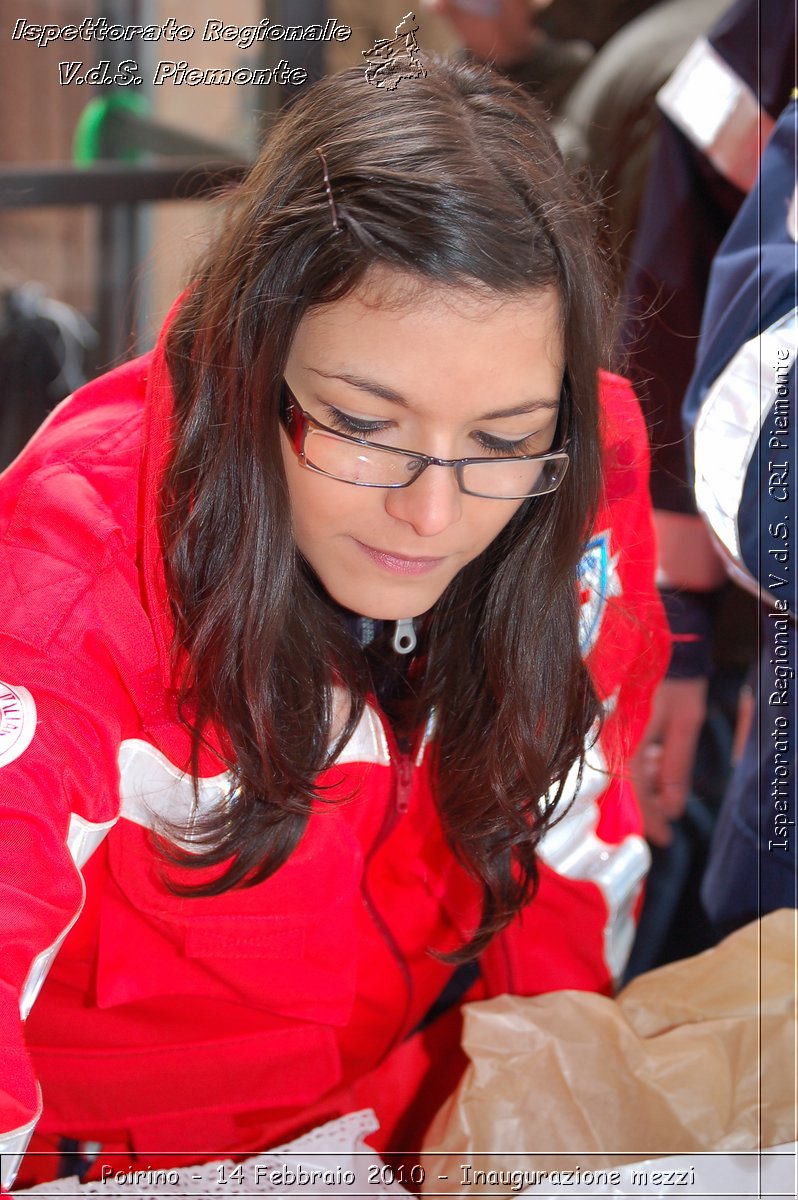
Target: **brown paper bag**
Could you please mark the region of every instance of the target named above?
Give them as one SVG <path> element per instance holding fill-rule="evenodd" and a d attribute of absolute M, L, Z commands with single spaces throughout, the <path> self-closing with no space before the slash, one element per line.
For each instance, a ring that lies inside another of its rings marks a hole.
<path fill-rule="evenodd" d="M 532 998 L 504 997 L 466 1006 L 463 1042 L 471 1063 L 458 1089 L 436 1116 L 423 1148 L 437 1153 L 423 1160 L 429 1191 L 463 1190 L 462 1162 L 485 1172 L 510 1169 L 564 1170 L 578 1162 L 583 1172 L 683 1152 L 766 1148 L 795 1139 L 796 965 L 796 912 L 783 910 L 746 927 L 705 953 L 637 977 L 615 1000 L 588 993 L 565 991 Z M 481 1188 L 472 1171 L 466 1191 L 502 1194 L 494 1185 Z"/>

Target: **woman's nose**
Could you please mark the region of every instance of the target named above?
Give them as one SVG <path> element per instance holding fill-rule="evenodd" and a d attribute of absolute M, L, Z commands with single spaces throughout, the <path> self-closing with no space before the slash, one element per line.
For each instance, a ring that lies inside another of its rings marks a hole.
<path fill-rule="evenodd" d="M 450 467 L 429 465 L 409 487 L 386 490 L 385 507 L 389 515 L 411 525 L 419 537 L 432 537 L 442 532 L 460 519 L 462 508 L 462 496 L 454 470 Z"/>

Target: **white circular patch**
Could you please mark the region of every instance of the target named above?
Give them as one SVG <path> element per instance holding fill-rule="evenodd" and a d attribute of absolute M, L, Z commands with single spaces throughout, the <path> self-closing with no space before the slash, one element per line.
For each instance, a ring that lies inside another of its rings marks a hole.
<path fill-rule="evenodd" d="M 37 719 L 36 707 L 33 698 L 27 689 L 0 682 L 0 767 L 7 765 L 20 756 L 30 744 L 34 736 Z"/>

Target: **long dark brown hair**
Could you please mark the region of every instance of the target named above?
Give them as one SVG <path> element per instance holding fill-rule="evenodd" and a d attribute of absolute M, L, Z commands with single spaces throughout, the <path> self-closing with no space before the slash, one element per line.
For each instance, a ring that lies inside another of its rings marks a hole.
<path fill-rule="evenodd" d="M 536 884 L 535 847 L 553 814 L 566 772 L 580 757 L 599 708 L 579 652 L 576 572 L 600 486 L 596 372 L 607 350 L 610 307 L 590 209 L 567 174 L 539 105 L 485 68 L 430 61 L 425 78 L 403 81 L 393 92 L 370 87 L 360 69 L 329 77 L 308 91 L 279 119 L 189 289 L 167 338 L 167 360 L 175 391 L 174 443 L 161 495 L 161 534 L 175 627 L 175 661 L 188 662 L 180 677 L 182 711 L 189 712 L 196 757 L 208 727 L 223 731 L 237 785 L 233 803 L 204 825 L 198 852 L 185 861 L 218 868 L 205 894 L 257 883 L 278 869 L 297 846 L 314 803 L 316 777 L 351 735 L 361 715 L 369 682 L 362 651 L 296 551 L 279 441 L 278 406 L 284 365 L 298 324 L 309 309 L 344 297 L 378 264 L 439 286 L 486 287 L 505 298 L 555 286 L 560 295 L 566 366 L 564 390 L 572 464 L 558 492 L 525 502 L 489 548 L 454 579 L 425 622 L 420 647 L 426 667 L 416 700 L 419 719 L 436 709 L 435 755 L 439 813 L 452 848 L 483 887 L 482 923 L 460 957 L 474 955 L 529 900 Z M 350 693 L 349 722 L 331 747 L 333 685 Z M 335 232 L 318 149 L 323 149 L 340 229 Z"/>

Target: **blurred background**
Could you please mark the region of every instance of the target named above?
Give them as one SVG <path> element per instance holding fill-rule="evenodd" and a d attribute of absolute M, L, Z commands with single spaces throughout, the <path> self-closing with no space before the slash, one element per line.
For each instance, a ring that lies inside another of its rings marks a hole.
<path fill-rule="evenodd" d="M 186 58 L 193 68 L 269 67 L 282 58 L 307 69 L 309 81 L 328 71 L 363 62 L 361 54 L 377 36 L 391 36 L 408 2 L 371 4 L 349 0 L 328 13 L 329 4 L 307 0 L 237 0 L 220 5 L 217 0 L 25 0 L 0 0 L 0 75 L 4 82 L 6 119 L 0 127 L 0 288 L 37 283 L 47 295 L 78 309 L 97 331 L 88 368 L 94 373 L 129 353 L 147 348 L 219 214 L 219 190 L 236 178 L 238 166 L 251 160 L 274 112 L 297 92 L 296 87 L 279 85 L 151 86 L 157 61 Z M 10 37 L 20 17 L 32 25 L 77 25 L 87 17 L 104 17 L 112 24 L 162 25 L 171 17 L 198 30 L 190 41 L 52 41 L 48 46 Z M 208 19 L 248 27 L 267 17 L 273 24 L 322 24 L 329 14 L 354 27 L 352 37 L 344 42 L 260 41 L 243 50 L 234 42 L 203 42 L 200 34 Z M 145 82 L 140 86 L 60 85 L 59 62 L 82 59 L 87 69 L 108 58 L 113 62 L 135 59 Z M 457 41 L 437 17 L 424 15 L 423 47 L 448 49 Z"/>

